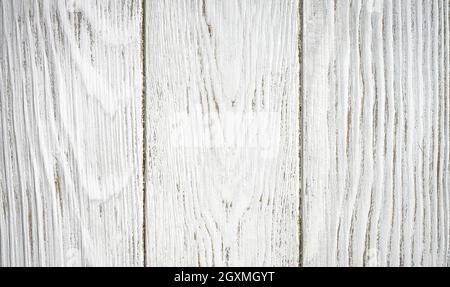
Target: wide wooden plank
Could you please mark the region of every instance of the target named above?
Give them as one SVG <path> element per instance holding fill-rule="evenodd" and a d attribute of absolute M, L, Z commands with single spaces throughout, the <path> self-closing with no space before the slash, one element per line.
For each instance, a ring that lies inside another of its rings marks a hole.
<path fill-rule="evenodd" d="M 448 264 L 449 234 L 449 112 L 449 2 L 445 0 L 400 0 L 348 1 L 307 0 L 304 4 L 304 99 L 303 144 L 304 148 L 303 207 L 303 265 L 360 266 L 443 266 Z"/>
<path fill-rule="evenodd" d="M 148 264 L 160 266 L 173 265 L 203 266 L 272 265 L 297 266 L 299 262 L 299 75 L 298 40 L 299 20 L 298 1 L 268 1 L 246 0 L 216 1 L 147 0 L 145 9 L 146 19 L 146 130 L 147 156 L 146 175 L 146 251 Z"/>
<path fill-rule="evenodd" d="M 1 0 L 0 6 L 0 266 L 48 266 L 143 265 L 142 135 L 141 112 L 142 79 L 141 50 L 141 2 L 129 0 L 68 1 L 50 0 Z"/>

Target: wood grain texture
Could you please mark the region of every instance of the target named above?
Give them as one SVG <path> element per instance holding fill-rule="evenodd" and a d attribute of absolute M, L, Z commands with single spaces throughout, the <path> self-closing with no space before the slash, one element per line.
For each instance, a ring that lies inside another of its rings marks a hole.
<path fill-rule="evenodd" d="M 299 262 L 299 112 L 298 1 L 172 1 L 146 1 L 146 54 L 147 140 L 146 201 L 147 259 L 149 265 L 228 266 L 244 265 L 297 266 Z"/>
<path fill-rule="evenodd" d="M 429 266 L 450 266 L 450 0 L 107 0 L 0 0 L 0 266 Z"/>
<path fill-rule="evenodd" d="M 304 148 L 303 209 L 303 243 L 304 265 L 359 266 L 444 266 L 448 264 L 449 234 L 449 111 L 449 2 L 445 0 L 397 1 L 393 0 L 347 1 L 305 1 L 304 14 L 304 99 L 303 144 Z"/>
<path fill-rule="evenodd" d="M 142 150 L 141 99 L 142 90 L 140 2 L 124 0 L 118 1 L 0 0 L 0 244 L 0 266 L 50 266 L 143 265 Z"/>

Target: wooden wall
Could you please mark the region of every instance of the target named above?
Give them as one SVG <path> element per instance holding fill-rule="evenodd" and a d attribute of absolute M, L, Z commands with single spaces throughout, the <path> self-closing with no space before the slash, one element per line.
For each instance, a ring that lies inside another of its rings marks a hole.
<path fill-rule="evenodd" d="M 177 0 L 0 0 L 0 266 L 445 266 L 449 264 L 450 178 L 450 35 L 449 0 Z"/>

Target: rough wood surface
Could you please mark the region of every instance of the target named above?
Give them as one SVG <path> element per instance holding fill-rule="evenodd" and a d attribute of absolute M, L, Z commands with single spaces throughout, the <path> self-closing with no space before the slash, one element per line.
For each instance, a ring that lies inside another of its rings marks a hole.
<path fill-rule="evenodd" d="M 147 150 L 146 205 L 147 255 L 149 265 L 229 266 L 242 265 L 280 265 L 297 266 L 299 262 L 299 112 L 298 1 L 156 1 L 146 1 Z"/>
<path fill-rule="evenodd" d="M 450 48 L 450 0 L 47 0 L 0 0 L 0 266 L 429 266 L 450 265 Z"/>
<path fill-rule="evenodd" d="M 0 0 L 0 242 L 0 266 L 137 265 L 143 264 L 142 209 L 142 147 L 141 100 L 142 83 L 140 47 L 140 1 L 64 1 Z"/>
<path fill-rule="evenodd" d="M 322 0 L 318 1 L 305 1 L 304 14 L 304 79 L 305 89 L 303 110 L 304 146 L 303 211 L 304 265 L 359 266 L 411 266 L 441 266 L 447 264 L 449 224 L 449 95 L 449 0 L 380 1 L 334 1 Z"/>

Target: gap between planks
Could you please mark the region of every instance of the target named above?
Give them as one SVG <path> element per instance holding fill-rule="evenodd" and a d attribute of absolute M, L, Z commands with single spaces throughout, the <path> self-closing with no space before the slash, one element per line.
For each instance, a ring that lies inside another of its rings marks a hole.
<path fill-rule="evenodd" d="M 298 266 L 301 267 L 303 266 L 303 204 L 303 140 L 303 100 L 304 96 L 303 81 L 303 46 L 303 25 L 304 27 L 303 18 L 303 1 L 299 1 L 298 16 L 299 25 L 298 42 L 298 50 L 299 72 L 299 105 L 298 109 L 299 119 L 298 125 L 299 143 L 299 209 L 298 221 L 299 229 L 299 253 Z"/>
<path fill-rule="evenodd" d="M 142 144 L 142 154 L 143 152 L 142 161 L 143 201 L 143 224 L 142 229 L 143 251 L 143 266 L 146 267 L 147 265 L 146 230 L 147 221 L 146 218 L 147 206 L 146 202 L 147 196 L 146 179 L 147 175 L 146 170 L 147 158 L 147 147 L 146 143 L 147 135 L 147 126 L 146 99 L 146 36 L 145 21 L 146 17 L 145 8 L 146 10 L 145 0 L 141 0 L 141 21 L 140 25 L 141 41 L 141 54 L 142 76 L 142 127 L 143 131 Z"/>

